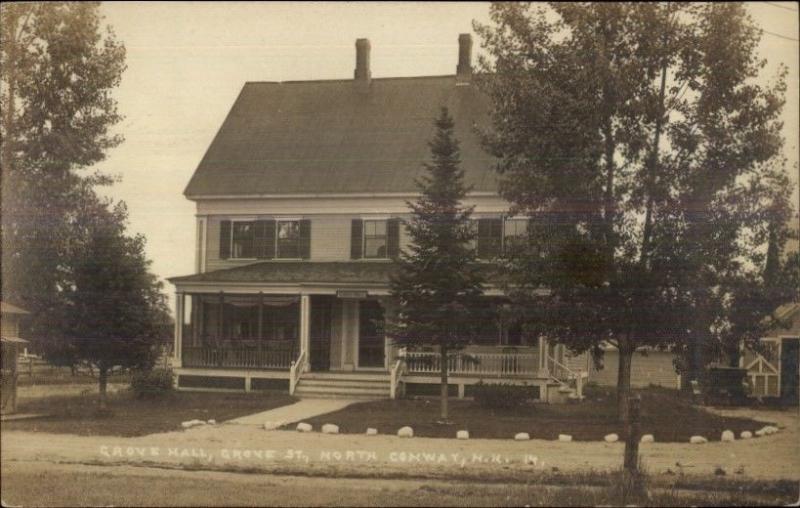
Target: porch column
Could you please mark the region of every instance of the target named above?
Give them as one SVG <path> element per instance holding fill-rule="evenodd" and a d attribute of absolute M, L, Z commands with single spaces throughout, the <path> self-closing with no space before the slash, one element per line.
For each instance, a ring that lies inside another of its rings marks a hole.
<path fill-rule="evenodd" d="M 547 358 L 547 342 L 544 337 L 540 336 L 538 340 L 539 340 L 540 365 L 540 369 L 546 376 L 547 374 L 548 365 Z"/>
<path fill-rule="evenodd" d="M 306 359 L 305 366 L 305 371 L 309 371 L 310 337 L 310 295 L 304 295 L 301 295 L 300 308 L 300 344 L 301 352 L 305 352 Z"/>
<path fill-rule="evenodd" d="M 177 291 L 175 301 L 176 309 L 176 314 L 174 336 L 173 359 L 173 367 L 181 367 L 182 353 L 183 326 L 184 316 L 184 293 Z"/>

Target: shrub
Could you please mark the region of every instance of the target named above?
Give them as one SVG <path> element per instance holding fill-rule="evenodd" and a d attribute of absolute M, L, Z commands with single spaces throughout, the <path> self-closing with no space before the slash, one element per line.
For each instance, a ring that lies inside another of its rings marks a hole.
<path fill-rule="evenodd" d="M 491 409 L 498 409 L 503 410 L 516 408 L 526 404 L 533 396 L 532 387 L 521 385 L 514 385 L 506 383 L 484 383 L 482 380 L 473 386 L 472 392 L 475 402 L 481 407 Z"/>
<path fill-rule="evenodd" d="M 155 397 L 170 392 L 173 388 L 173 373 L 171 369 L 153 369 L 134 372 L 131 379 L 131 388 L 137 397 L 143 398 L 146 397 Z"/>

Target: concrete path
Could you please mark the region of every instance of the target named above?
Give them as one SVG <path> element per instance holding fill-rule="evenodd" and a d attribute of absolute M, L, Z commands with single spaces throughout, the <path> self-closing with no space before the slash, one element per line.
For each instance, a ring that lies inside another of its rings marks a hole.
<path fill-rule="evenodd" d="M 308 398 L 289 405 L 241 417 L 231 420 L 225 423 L 249 425 L 257 425 L 268 430 L 275 429 L 288 423 L 297 422 L 317 416 L 339 410 L 358 401 L 349 399 L 314 399 Z"/>

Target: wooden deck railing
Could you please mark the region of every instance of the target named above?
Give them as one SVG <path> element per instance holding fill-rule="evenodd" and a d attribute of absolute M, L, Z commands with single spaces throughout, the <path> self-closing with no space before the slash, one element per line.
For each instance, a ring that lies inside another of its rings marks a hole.
<path fill-rule="evenodd" d="M 183 347 L 183 366 L 188 367 L 266 369 L 288 369 L 297 354 L 293 342 L 281 341 L 266 344 L 260 348 L 253 346 L 223 346 Z"/>
<path fill-rule="evenodd" d="M 495 377 L 515 376 L 522 377 L 532 377 L 538 374 L 538 355 L 533 353 L 477 353 L 459 352 L 448 356 L 448 372 L 452 375 Z M 405 359 L 408 375 L 437 375 L 441 369 L 441 355 L 436 352 L 406 352 Z"/>

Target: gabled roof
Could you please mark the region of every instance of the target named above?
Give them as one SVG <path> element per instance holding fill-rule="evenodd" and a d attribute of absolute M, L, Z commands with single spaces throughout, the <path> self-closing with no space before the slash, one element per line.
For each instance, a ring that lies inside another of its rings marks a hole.
<path fill-rule="evenodd" d="M 792 336 L 800 336 L 800 303 L 788 303 L 781 306 L 774 312 L 773 316 L 783 324 L 777 325 L 767 332 L 769 337 Z M 789 326 L 787 328 L 781 325 Z"/>
<path fill-rule="evenodd" d="M 0 312 L 3 314 L 29 314 L 29 312 L 21 308 L 6 302 L 0 301 Z"/>
<path fill-rule="evenodd" d="M 373 79 L 366 89 L 352 80 L 285 82 L 247 82 L 183 193 L 189 198 L 303 194 L 382 193 L 413 193 L 417 191 L 414 181 L 423 171 L 422 164 L 430 159 L 429 141 L 434 133 L 433 121 L 442 106 L 448 107 L 456 125 L 455 134 L 461 144 L 461 157 L 466 183 L 476 191 L 495 192 L 497 188 L 492 166 L 494 159 L 482 150 L 475 127 L 488 124 L 488 98 L 473 84 L 456 84 L 456 76 Z"/>

